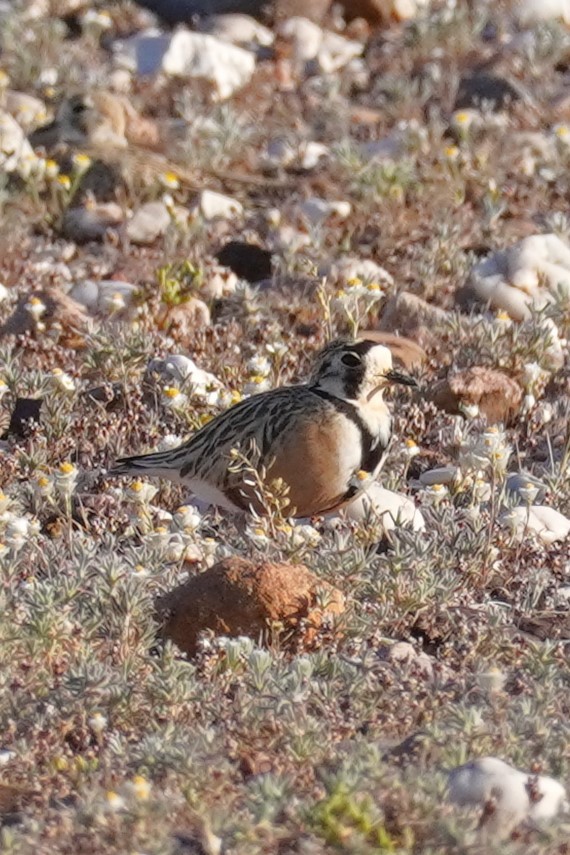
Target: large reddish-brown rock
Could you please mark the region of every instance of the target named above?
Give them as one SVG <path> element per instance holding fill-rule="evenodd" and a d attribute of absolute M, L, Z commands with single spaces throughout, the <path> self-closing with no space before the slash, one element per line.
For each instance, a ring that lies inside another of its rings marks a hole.
<path fill-rule="evenodd" d="M 523 395 L 522 389 L 517 382 L 500 371 L 482 366 L 476 366 L 458 372 L 435 384 L 428 393 L 428 397 L 440 408 L 451 414 L 460 414 L 462 405 L 477 405 L 481 414 L 485 416 L 489 424 L 498 423 L 509 424 L 519 412 Z"/>
<path fill-rule="evenodd" d="M 223 560 L 204 572 L 190 579 L 161 598 L 157 605 L 157 613 L 163 624 L 163 635 L 174 642 L 185 652 L 192 656 L 196 651 L 199 634 L 207 629 L 228 636 L 246 635 L 256 639 L 269 635 L 271 628 L 277 626 L 290 637 L 292 633 L 310 642 L 326 615 L 339 615 L 344 609 L 344 598 L 341 592 L 316 577 L 304 566 L 287 563 L 255 562 L 239 557 L 232 557 Z"/>

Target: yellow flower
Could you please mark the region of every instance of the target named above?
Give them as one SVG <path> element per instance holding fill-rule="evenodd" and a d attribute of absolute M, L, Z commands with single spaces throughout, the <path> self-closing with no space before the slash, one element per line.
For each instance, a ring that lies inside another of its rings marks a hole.
<path fill-rule="evenodd" d="M 179 188 L 180 184 L 178 176 L 172 171 L 167 171 L 160 176 L 160 180 L 162 184 L 165 188 L 175 190 Z"/>
<path fill-rule="evenodd" d="M 146 503 L 150 502 L 157 492 L 158 488 L 150 484 L 139 479 L 137 479 L 126 489 L 126 498 L 138 503 Z"/>
<path fill-rule="evenodd" d="M 163 387 L 163 394 L 168 398 L 173 399 L 177 397 L 180 393 L 180 392 L 176 387 L 168 386 Z"/>
<path fill-rule="evenodd" d="M 45 171 L 46 177 L 50 178 L 54 178 L 58 175 L 59 171 L 59 166 L 55 160 L 51 159 L 47 159 L 45 163 Z"/>
<path fill-rule="evenodd" d="M 40 298 L 34 296 L 26 303 L 25 307 L 28 312 L 37 320 L 45 313 L 46 309 L 45 305 Z"/>
<path fill-rule="evenodd" d="M 60 186 L 67 191 L 69 191 L 71 187 L 71 180 L 69 176 L 64 174 L 57 175 L 57 181 Z"/>
<path fill-rule="evenodd" d="M 78 172 L 84 172 L 88 169 L 91 164 L 91 158 L 87 155 L 83 153 L 76 153 L 72 159 L 73 165 Z"/>
<path fill-rule="evenodd" d="M 570 128 L 565 124 L 561 124 L 556 126 L 554 130 L 555 134 L 558 138 L 564 139 L 568 137 L 570 133 Z"/>
<path fill-rule="evenodd" d="M 125 801 L 119 794 L 114 791 L 108 791 L 105 796 L 107 804 L 109 809 L 114 812 L 122 810 L 125 806 Z"/>
<path fill-rule="evenodd" d="M 137 775 L 132 780 L 132 791 L 134 796 L 141 801 L 147 801 L 149 798 L 151 790 L 151 784 L 143 776 Z"/>
<path fill-rule="evenodd" d="M 35 480 L 35 487 L 38 493 L 42 496 L 48 496 L 52 492 L 53 488 L 53 484 L 50 478 L 44 474 L 40 474 Z"/>
<path fill-rule="evenodd" d="M 453 114 L 453 119 L 456 124 L 463 125 L 467 125 L 471 119 L 471 115 L 466 111 L 459 111 Z"/>
<path fill-rule="evenodd" d="M 100 712 L 97 711 L 89 718 L 88 723 L 89 726 L 93 732 L 98 734 L 103 732 L 107 728 L 108 722 L 107 718 Z"/>
<path fill-rule="evenodd" d="M 454 160 L 458 158 L 459 154 L 459 149 L 456 145 L 447 146 L 444 150 L 444 153 L 447 159 Z"/>
<path fill-rule="evenodd" d="M 413 439 L 409 438 L 404 441 L 404 450 L 403 448 L 404 457 L 409 460 L 420 454 L 420 449 L 416 442 Z"/>
<path fill-rule="evenodd" d="M 63 462 L 58 466 L 59 472 L 63 475 L 70 475 L 76 473 L 76 467 L 72 463 L 68 462 Z"/>
<path fill-rule="evenodd" d="M 158 526 L 154 528 L 154 534 L 161 535 L 168 535 L 169 533 L 168 528 L 165 526 Z"/>

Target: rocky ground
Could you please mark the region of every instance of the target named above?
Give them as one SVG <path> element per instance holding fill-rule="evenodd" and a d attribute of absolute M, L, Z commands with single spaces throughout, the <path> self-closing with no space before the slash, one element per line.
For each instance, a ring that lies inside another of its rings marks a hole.
<path fill-rule="evenodd" d="M 569 405 L 570 165 L 570 12 L 566 3 L 400 2 L 152 3 L 0 2 L 0 658 L 0 847 L 5 853 L 229 853 L 558 853 L 568 853 L 570 573 Z M 395 437 L 379 478 L 345 513 L 293 524 L 276 485 L 259 485 L 267 515 L 239 523 L 201 506 L 174 485 L 105 478 L 105 472 L 120 455 L 172 446 L 244 396 L 305 378 L 315 352 L 335 335 L 365 335 L 388 345 L 420 386 L 391 396 Z M 255 17 L 207 15 L 244 10 Z"/>

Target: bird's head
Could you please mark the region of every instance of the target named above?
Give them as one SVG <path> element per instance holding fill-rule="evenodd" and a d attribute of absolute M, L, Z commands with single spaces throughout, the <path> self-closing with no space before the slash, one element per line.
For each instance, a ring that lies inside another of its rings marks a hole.
<path fill-rule="evenodd" d="M 369 340 L 341 340 L 330 343 L 318 355 L 310 380 L 311 384 L 339 398 L 367 403 L 377 395 L 381 395 L 385 388 L 392 384 L 401 384 L 409 386 L 417 386 L 416 381 L 411 377 L 393 368 L 391 351 L 386 347 Z"/>

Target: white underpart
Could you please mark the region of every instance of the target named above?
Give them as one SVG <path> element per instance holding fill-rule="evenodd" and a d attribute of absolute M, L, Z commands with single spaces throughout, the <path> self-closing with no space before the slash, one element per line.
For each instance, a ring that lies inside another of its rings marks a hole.
<path fill-rule="evenodd" d="M 198 499 L 213 506 L 219 507 L 233 513 L 241 512 L 242 510 L 229 500 L 223 492 L 214 486 L 200 479 L 193 478 L 189 479 L 182 479 L 182 483 L 189 488 Z"/>
<path fill-rule="evenodd" d="M 347 486 L 355 472 L 361 468 L 362 454 L 362 437 L 360 429 L 352 422 L 347 417 L 344 421 L 342 440 L 339 443 L 339 451 L 337 460 L 335 462 L 335 468 L 338 468 L 338 477 L 340 482 L 345 482 Z"/>

